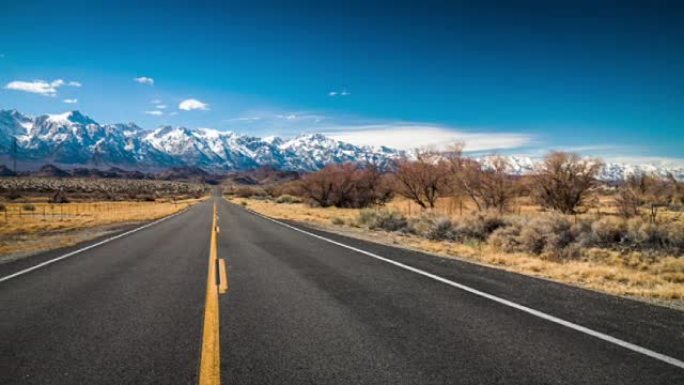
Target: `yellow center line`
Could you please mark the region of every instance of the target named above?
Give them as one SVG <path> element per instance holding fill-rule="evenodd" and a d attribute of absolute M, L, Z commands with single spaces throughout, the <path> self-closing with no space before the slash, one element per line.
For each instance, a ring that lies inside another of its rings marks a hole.
<path fill-rule="evenodd" d="M 224 294 L 228 291 L 229 287 L 229 282 L 228 273 L 226 265 L 225 259 L 219 259 L 219 276 L 220 278 L 219 283 L 220 281 L 219 288 L 219 294 Z"/>
<path fill-rule="evenodd" d="M 207 280 L 207 286 L 202 347 L 199 378 L 199 385 L 220 385 L 220 346 L 219 323 L 219 305 L 218 301 L 219 287 L 216 281 L 217 274 L 218 250 L 217 239 L 218 221 L 217 206 L 214 202 L 213 211 L 213 220 L 211 232 L 211 237 L 209 261 L 209 270 Z"/>

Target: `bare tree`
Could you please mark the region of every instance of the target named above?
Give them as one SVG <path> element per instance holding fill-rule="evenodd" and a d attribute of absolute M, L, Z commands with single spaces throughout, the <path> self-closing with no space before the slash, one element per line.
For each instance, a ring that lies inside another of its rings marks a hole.
<path fill-rule="evenodd" d="M 657 183 L 656 178 L 645 173 L 637 173 L 628 176 L 626 180 L 619 186 L 615 200 L 619 214 L 624 217 L 629 217 L 638 215 L 640 207 L 649 199 L 648 195 L 652 192 Z"/>
<path fill-rule="evenodd" d="M 437 199 L 447 193 L 449 186 L 449 167 L 435 152 L 416 150 L 416 160 L 401 159 L 397 162 L 396 169 L 393 174 L 397 193 L 415 202 L 422 208 L 434 208 Z"/>
<path fill-rule="evenodd" d="M 334 173 L 330 170 L 330 166 L 329 166 L 320 171 L 303 176 L 299 184 L 301 191 L 301 195 L 322 207 L 328 207 L 332 205 L 332 196 L 335 183 L 334 177 L 335 179 Z"/>
<path fill-rule="evenodd" d="M 517 183 L 513 176 L 510 175 L 510 164 L 505 158 L 498 156 L 494 156 L 489 158 L 489 164 L 485 166 L 482 163 L 472 159 L 462 159 L 460 170 L 455 173 L 456 183 L 458 189 L 466 194 L 476 205 L 478 210 L 487 209 L 495 209 L 502 213 L 507 210 L 511 202 L 517 194 Z"/>
<path fill-rule="evenodd" d="M 597 177 L 604 165 L 599 159 L 583 159 L 577 153 L 559 152 L 552 152 L 545 156 L 544 160 L 539 166 L 534 177 L 534 196 L 538 203 L 545 207 L 557 210 L 566 214 L 572 214 L 577 213 L 579 208 L 588 196 L 591 189 L 597 185 Z"/>
<path fill-rule="evenodd" d="M 490 157 L 490 165 L 484 170 L 482 180 L 482 188 L 480 194 L 482 200 L 485 204 L 486 208 L 493 208 L 502 213 L 508 209 L 512 200 L 516 197 L 518 191 L 516 180 L 510 173 L 510 163 L 506 158 L 499 156 Z"/>
<path fill-rule="evenodd" d="M 387 183 L 386 176 L 375 165 L 360 165 L 348 163 L 340 165 L 330 165 L 317 172 L 306 175 L 298 182 L 300 187 L 300 194 L 322 207 L 334 206 L 341 207 L 357 208 L 386 203 L 392 196 L 392 192 Z"/>
<path fill-rule="evenodd" d="M 684 205 L 684 184 L 675 177 L 672 173 L 668 173 L 668 178 L 671 184 L 672 188 L 672 193 L 671 204 Z"/>
<path fill-rule="evenodd" d="M 367 207 L 375 205 L 381 205 L 387 203 L 394 196 L 390 183 L 388 175 L 380 170 L 377 165 L 371 164 L 367 164 L 359 167 L 355 173 L 355 184 L 353 204 L 352 207 Z"/>

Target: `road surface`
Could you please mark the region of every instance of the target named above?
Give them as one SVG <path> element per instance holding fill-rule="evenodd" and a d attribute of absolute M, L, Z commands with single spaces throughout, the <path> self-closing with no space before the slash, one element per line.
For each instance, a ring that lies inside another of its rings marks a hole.
<path fill-rule="evenodd" d="M 458 261 L 380 245 L 310 229 L 281 225 L 217 198 L 197 205 L 181 214 L 29 272 L 0 281 L 0 384 L 197 384 L 202 349 L 213 200 L 219 205 L 218 255 L 227 261 L 231 289 L 219 298 L 220 375 L 222 384 L 684 384 L 684 313 Z M 0 279 L 84 246 L 67 250 L 58 250 L 12 264 L 0 265 Z"/>

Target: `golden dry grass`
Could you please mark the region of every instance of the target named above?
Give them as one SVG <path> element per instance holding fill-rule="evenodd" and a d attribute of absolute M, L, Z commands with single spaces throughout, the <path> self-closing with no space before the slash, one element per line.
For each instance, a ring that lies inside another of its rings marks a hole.
<path fill-rule="evenodd" d="M 602 292 L 648 300 L 679 308 L 684 308 L 684 258 L 670 257 L 661 258 L 654 262 L 643 258 L 637 253 L 623 255 L 616 251 L 604 249 L 591 249 L 585 251 L 586 258 L 562 262 L 543 259 L 539 256 L 522 253 L 505 253 L 485 244 L 469 245 L 445 241 L 433 241 L 411 235 L 355 228 L 354 223 L 359 213 L 358 209 L 320 208 L 313 208 L 303 204 L 278 204 L 273 201 L 235 198 L 235 203 L 245 202 L 250 209 L 275 218 L 294 220 L 337 231 L 348 235 L 383 243 L 397 245 L 453 258 L 459 258 L 528 275 L 546 278 Z M 408 212 L 406 201 L 396 200 L 387 205 L 392 209 Z M 336 226 L 332 224 L 333 218 L 339 218 L 346 226 Z M 469 215 L 464 209 L 463 215 Z M 413 210 L 417 209 L 414 203 Z"/>
<path fill-rule="evenodd" d="M 52 204 L 45 202 L 17 203 L 4 203 L 5 211 L 0 213 L 0 256 L 23 255 L 58 247 L 69 246 L 97 236 L 117 225 L 154 220 L 182 210 L 201 200 L 195 199 L 175 201 L 142 202 L 132 201 L 108 202 L 80 202 L 61 204 Z M 32 206 L 33 210 L 27 210 L 26 204 Z"/>
<path fill-rule="evenodd" d="M 454 218 L 458 218 L 465 215 L 469 215 L 478 208 L 470 200 L 464 197 L 444 197 L 438 199 L 433 212 L 439 215 Z M 617 216 L 617 208 L 614 196 L 599 196 L 592 207 L 584 208 L 585 213 L 578 214 L 578 218 L 585 218 L 594 219 L 605 216 Z M 421 213 L 420 207 L 415 203 L 407 199 L 401 197 L 397 197 L 386 205 L 387 208 L 399 212 L 408 217 L 418 217 Z M 532 215 L 543 212 L 542 208 L 538 205 L 532 202 L 530 197 L 519 197 L 513 201 L 510 207 L 510 211 L 517 214 Z M 684 221 L 684 213 L 671 211 L 661 207 L 657 209 L 657 219 L 664 221 Z M 641 208 L 640 213 L 643 215 L 648 215 L 650 211 L 648 208 Z"/>

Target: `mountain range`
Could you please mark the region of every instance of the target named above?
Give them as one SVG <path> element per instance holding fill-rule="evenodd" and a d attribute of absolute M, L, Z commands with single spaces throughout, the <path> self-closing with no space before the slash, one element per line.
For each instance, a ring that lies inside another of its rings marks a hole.
<path fill-rule="evenodd" d="M 78 111 L 30 117 L 15 110 L 0 110 L 0 161 L 9 163 L 14 154 L 23 167 L 36 169 L 47 163 L 69 168 L 88 166 L 97 168 L 116 167 L 131 170 L 157 171 L 175 167 L 196 167 L 211 172 L 243 171 L 268 166 L 278 170 L 306 172 L 318 170 L 331 163 L 359 162 L 371 162 L 382 167 L 405 155 L 403 151 L 381 146 L 377 147 L 359 146 L 329 138 L 321 134 L 306 134 L 287 139 L 276 137 L 262 138 L 211 129 L 163 126 L 153 130 L 144 129 L 133 123 L 100 124 Z M 634 172 L 647 172 L 665 176 L 671 174 L 680 179 L 684 179 L 684 168 L 660 167 L 648 164 L 634 165 L 608 162 L 600 178 L 608 180 L 621 180 Z M 521 175 L 531 172 L 538 160 L 528 157 L 508 156 L 512 173 Z"/>
<path fill-rule="evenodd" d="M 16 156 L 22 163 L 39 165 L 47 163 L 56 164 L 62 167 L 91 166 L 99 167 L 112 166 L 134 169 L 149 170 L 191 166 L 214 172 L 237 171 L 253 169 L 266 166 L 289 171 L 315 171 L 331 163 L 360 162 L 371 162 L 382 166 L 402 155 L 400 151 L 384 147 L 357 146 L 332 139 L 320 134 L 301 135 L 287 140 L 277 137 L 261 138 L 210 129 L 163 126 L 153 130 L 146 130 L 133 123 L 102 125 L 77 111 L 54 115 L 45 115 L 31 118 L 15 110 L 0 110 L 0 153 L 8 157 L 13 153 L 13 137 L 17 140 Z"/>

